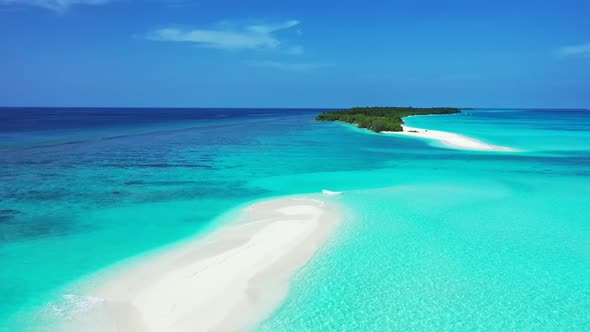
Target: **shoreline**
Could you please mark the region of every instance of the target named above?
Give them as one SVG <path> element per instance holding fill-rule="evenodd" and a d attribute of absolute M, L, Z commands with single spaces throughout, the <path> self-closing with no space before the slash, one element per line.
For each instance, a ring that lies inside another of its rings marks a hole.
<path fill-rule="evenodd" d="M 508 147 L 489 144 L 473 138 L 455 133 L 411 127 L 402 124 L 403 132 L 397 132 L 385 131 L 382 133 L 405 136 L 438 141 L 443 146 L 448 148 L 464 150 L 486 151 L 505 152 L 518 152 L 519 150 Z"/>
<path fill-rule="evenodd" d="M 403 124 L 401 126 L 404 131 L 387 131 L 377 132 L 364 128 L 359 128 L 357 124 L 337 120 L 333 121 L 347 126 L 351 125 L 357 129 L 376 134 L 396 135 L 421 139 L 431 141 L 437 141 L 441 147 L 459 150 L 479 151 L 502 152 L 521 152 L 521 150 L 509 147 L 490 144 L 484 142 L 471 137 L 455 133 L 407 126 Z M 426 115 L 411 115 L 403 118 L 422 116 L 435 116 L 439 114 L 430 114 Z"/>
<path fill-rule="evenodd" d="M 127 331 L 131 332 L 217 330 L 234 331 L 251 329 L 269 317 L 288 295 L 290 280 L 313 256 L 329 238 L 343 218 L 339 209 L 327 199 L 319 195 L 306 195 L 271 199 L 255 202 L 239 210 L 239 216 L 203 237 L 198 236 L 147 258 L 120 268 L 102 280 L 97 278 L 82 295 L 68 295 L 92 300 L 92 307 L 61 325 L 60 331 Z"/>

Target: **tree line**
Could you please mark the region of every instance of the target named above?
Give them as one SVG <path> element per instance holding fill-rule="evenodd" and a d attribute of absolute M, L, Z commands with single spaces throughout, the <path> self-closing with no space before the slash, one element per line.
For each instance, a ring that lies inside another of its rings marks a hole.
<path fill-rule="evenodd" d="M 402 131 L 403 117 L 415 115 L 447 114 L 460 113 L 460 109 L 447 107 L 424 108 L 404 107 L 356 107 L 345 110 L 340 110 L 325 112 L 317 115 L 315 119 L 319 121 L 339 121 L 347 123 L 354 124 L 360 128 L 365 128 L 375 132 L 392 131 Z"/>

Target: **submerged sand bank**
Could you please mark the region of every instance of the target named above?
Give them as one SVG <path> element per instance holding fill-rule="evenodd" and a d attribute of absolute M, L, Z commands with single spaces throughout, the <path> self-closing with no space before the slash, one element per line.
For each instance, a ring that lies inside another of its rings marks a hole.
<path fill-rule="evenodd" d="M 418 128 L 406 126 L 402 126 L 404 132 L 385 132 L 383 133 L 408 136 L 426 139 L 436 140 L 445 146 L 450 148 L 470 150 L 491 151 L 516 152 L 518 150 L 508 147 L 500 146 L 488 144 L 473 138 L 449 132 L 440 131 Z"/>
<path fill-rule="evenodd" d="M 64 330 L 107 331 L 234 331 L 252 328 L 270 315 L 275 308 L 279 306 L 287 294 L 290 279 L 296 271 L 306 264 L 316 251 L 328 238 L 331 232 L 342 218 L 338 210 L 331 202 L 309 198 L 282 198 L 257 203 L 246 208 L 238 219 L 203 238 L 190 241 L 122 270 L 88 294 L 93 298 L 100 299 L 101 303 L 100 313 L 91 314 L 70 323 Z"/>

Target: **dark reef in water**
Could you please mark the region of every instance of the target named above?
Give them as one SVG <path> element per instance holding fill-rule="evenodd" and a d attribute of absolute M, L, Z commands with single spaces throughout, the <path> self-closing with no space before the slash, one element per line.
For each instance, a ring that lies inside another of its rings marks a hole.
<path fill-rule="evenodd" d="M 7 222 L 12 221 L 13 218 L 14 220 L 13 216 L 7 215 L 0 215 L 0 223 L 4 223 Z"/>
<path fill-rule="evenodd" d="M 151 181 L 136 180 L 132 181 L 128 181 L 123 184 L 128 185 L 145 185 L 164 186 L 177 186 L 194 184 L 198 184 L 200 182 L 196 181 Z"/>
<path fill-rule="evenodd" d="M 103 164 L 99 166 L 104 167 L 108 167 L 125 169 L 126 168 L 184 168 L 199 169 L 203 169 L 214 170 L 215 167 L 208 165 L 183 163 L 185 164 L 161 163 L 152 163 L 148 164 L 136 163 L 122 163 L 112 164 Z"/>
<path fill-rule="evenodd" d="M 0 210 L 0 215 L 15 215 L 20 213 L 20 211 L 15 209 L 2 209 L 4 210 Z"/>

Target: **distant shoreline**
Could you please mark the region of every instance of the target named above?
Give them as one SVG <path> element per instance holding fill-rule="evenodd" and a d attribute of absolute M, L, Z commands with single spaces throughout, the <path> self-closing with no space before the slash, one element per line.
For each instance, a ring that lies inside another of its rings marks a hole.
<path fill-rule="evenodd" d="M 317 116 L 315 120 L 322 121 L 328 121 L 354 125 L 360 129 L 364 129 L 381 134 L 389 134 L 429 140 L 438 142 L 442 147 L 461 150 L 505 152 L 518 152 L 519 150 L 509 147 L 495 145 L 486 143 L 477 139 L 454 133 L 406 126 L 403 119 L 411 117 L 452 114 L 460 113 L 460 109 L 448 108 L 438 108 L 426 109 L 418 108 L 380 107 L 374 107 L 370 108 L 353 108 L 348 110 L 323 113 Z"/>
<path fill-rule="evenodd" d="M 399 132 L 403 131 L 402 125 L 404 124 L 403 118 L 408 116 L 423 115 L 448 114 L 454 114 L 462 112 L 459 108 L 445 107 L 422 108 L 408 107 L 354 107 L 349 109 L 324 112 L 316 116 L 314 120 L 321 121 L 339 121 L 355 125 L 360 128 L 364 128 L 378 133 L 388 131 L 395 132 Z"/>
<path fill-rule="evenodd" d="M 465 150 L 490 151 L 505 152 L 517 152 L 519 150 L 508 147 L 489 144 L 473 138 L 455 133 L 434 130 L 411 127 L 403 125 L 403 132 L 383 132 L 384 134 L 388 134 L 412 137 L 430 140 L 434 140 L 439 142 L 444 146 L 449 148 Z"/>

